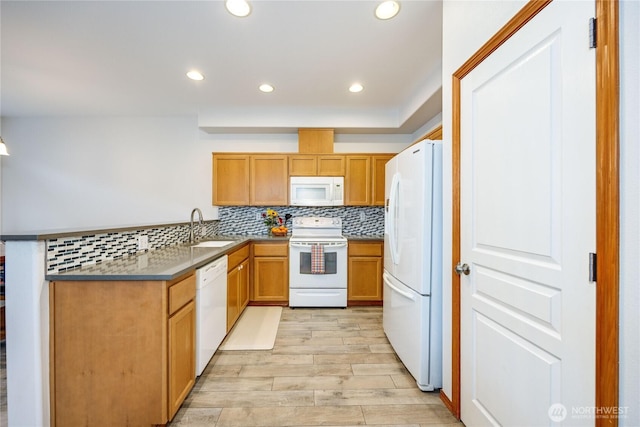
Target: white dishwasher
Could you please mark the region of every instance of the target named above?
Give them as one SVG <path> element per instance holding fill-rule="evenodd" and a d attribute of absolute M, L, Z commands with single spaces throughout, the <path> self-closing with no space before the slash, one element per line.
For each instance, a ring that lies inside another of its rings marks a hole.
<path fill-rule="evenodd" d="M 216 350 L 226 335 L 227 307 L 227 255 L 224 256 L 196 270 L 196 372 L 197 376 L 201 375 Z"/>

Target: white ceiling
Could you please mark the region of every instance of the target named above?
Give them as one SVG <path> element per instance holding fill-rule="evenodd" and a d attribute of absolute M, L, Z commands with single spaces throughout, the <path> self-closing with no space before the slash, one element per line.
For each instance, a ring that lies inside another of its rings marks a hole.
<path fill-rule="evenodd" d="M 384 22 L 374 18 L 375 1 L 356 0 L 286 1 L 252 0 L 252 12 L 247 18 L 237 18 L 226 12 L 223 1 L 1 1 L 1 116 L 133 116 L 197 115 L 200 128 L 212 133 L 287 132 L 302 127 L 331 127 L 338 133 L 411 133 L 441 112 L 441 54 L 442 0 L 402 0 L 399 16 Z M 185 73 L 195 67 L 207 77 L 202 82 L 187 80 Z M 364 85 L 364 91 L 356 95 L 346 90 L 356 80 Z M 256 88 L 267 81 L 277 89 L 266 95 Z"/>

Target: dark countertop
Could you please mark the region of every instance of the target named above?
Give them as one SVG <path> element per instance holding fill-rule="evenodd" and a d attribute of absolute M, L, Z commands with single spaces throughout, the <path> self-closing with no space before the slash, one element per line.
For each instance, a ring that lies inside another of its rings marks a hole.
<path fill-rule="evenodd" d="M 62 272 L 45 275 L 45 279 L 51 281 L 132 281 L 155 280 L 171 280 L 205 265 L 224 255 L 232 252 L 248 242 L 253 241 L 288 241 L 289 237 L 275 237 L 264 235 L 251 235 L 249 236 L 217 236 L 203 240 L 231 240 L 235 243 L 220 248 L 204 247 L 193 247 L 187 244 L 176 245 L 100 263 Z M 382 241 L 384 236 L 357 236 L 345 235 L 351 241 Z"/>
<path fill-rule="evenodd" d="M 384 236 L 382 235 L 344 235 L 348 240 L 357 241 L 382 241 L 384 240 Z"/>
<path fill-rule="evenodd" d="M 171 280 L 203 266 L 216 259 L 235 250 L 250 241 L 288 241 L 288 237 L 272 237 L 264 235 L 256 235 L 254 236 L 218 236 L 202 240 L 231 240 L 235 243 L 220 248 L 204 247 L 193 247 L 186 243 L 181 245 L 171 246 L 138 254 L 62 272 L 45 275 L 45 279 L 51 281 L 132 281 L 155 280 Z"/>
<path fill-rule="evenodd" d="M 153 224 L 109 227 L 90 229 L 83 228 L 81 229 L 66 229 L 31 231 L 23 231 L 14 233 L 8 232 L 0 235 L 0 241 L 38 241 L 68 237 L 110 233 L 111 232 L 121 232 L 173 226 L 184 225 L 189 225 L 189 222 L 178 222 L 176 223 L 167 223 Z M 219 220 L 205 220 L 204 223 L 215 222 Z"/>

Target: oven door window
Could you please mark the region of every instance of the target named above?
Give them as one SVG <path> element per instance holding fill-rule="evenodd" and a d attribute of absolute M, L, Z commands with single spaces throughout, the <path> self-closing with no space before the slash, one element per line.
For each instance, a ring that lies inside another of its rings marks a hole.
<path fill-rule="evenodd" d="M 315 275 L 324 274 L 324 275 L 331 274 L 337 274 L 337 252 L 324 252 L 324 273 L 312 273 L 311 266 L 311 252 L 303 252 L 299 254 L 300 260 L 300 274 L 311 274 Z"/>

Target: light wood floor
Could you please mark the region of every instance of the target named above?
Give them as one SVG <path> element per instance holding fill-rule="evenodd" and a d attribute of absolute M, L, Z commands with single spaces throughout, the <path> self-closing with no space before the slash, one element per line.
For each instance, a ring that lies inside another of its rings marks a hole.
<path fill-rule="evenodd" d="M 220 351 L 216 353 L 172 422 L 171 426 L 249 427 L 254 426 L 346 426 L 365 425 L 414 427 L 423 426 L 461 426 L 443 405 L 437 392 L 422 392 L 393 351 L 384 334 L 382 327 L 382 311 L 380 306 L 342 309 L 284 309 L 274 349 L 269 351 Z"/>

